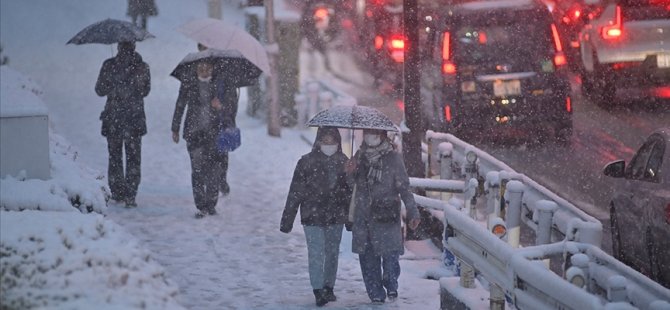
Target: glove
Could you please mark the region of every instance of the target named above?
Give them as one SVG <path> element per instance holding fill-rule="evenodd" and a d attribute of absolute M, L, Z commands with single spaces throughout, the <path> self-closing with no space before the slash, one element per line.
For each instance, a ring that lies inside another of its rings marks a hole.
<path fill-rule="evenodd" d="M 347 231 L 352 231 L 353 223 L 349 221 L 348 220 L 345 224 L 345 227 Z"/>
<path fill-rule="evenodd" d="M 284 233 L 290 233 L 292 230 L 292 226 L 288 225 L 281 225 L 280 227 L 280 231 Z"/>

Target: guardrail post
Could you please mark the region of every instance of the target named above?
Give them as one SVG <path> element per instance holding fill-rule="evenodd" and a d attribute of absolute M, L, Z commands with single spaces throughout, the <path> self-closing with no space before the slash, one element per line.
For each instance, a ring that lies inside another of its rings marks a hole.
<path fill-rule="evenodd" d="M 474 280 L 475 272 L 473 268 L 473 267 L 461 260 L 459 261 L 460 265 L 460 282 L 461 287 L 468 288 L 475 288 L 475 284 Z"/>
<path fill-rule="evenodd" d="M 571 267 L 567 269 L 566 274 L 566 278 L 569 282 L 578 287 L 586 289 L 587 291 L 591 291 L 590 284 L 590 279 L 588 266 L 589 262 L 589 257 L 585 254 L 580 253 L 573 255 L 570 259 L 571 263 Z"/>
<path fill-rule="evenodd" d="M 538 228 L 536 234 L 536 245 L 540 245 L 547 244 L 551 242 L 551 233 L 553 218 L 554 213 L 557 208 L 557 204 L 553 201 L 545 200 L 541 200 L 536 203 L 536 208 L 538 212 Z"/>
<path fill-rule="evenodd" d="M 453 149 L 453 145 L 447 142 L 443 142 L 438 145 L 438 149 L 439 153 L 438 161 L 440 165 L 440 179 L 453 179 L 453 173 L 452 169 L 453 161 L 452 155 Z"/>
<path fill-rule="evenodd" d="M 584 243 L 590 244 L 599 247 L 601 246 L 602 234 L 602 223 L 596 223 L 586 222 L 580 219 L 574 219 L 568 222 L 567 237 L 566 235 L 567 240 Z"/>
<path fill-rule="evenodd" d="M 613 275 L 608 279 L 607 288 L 607 297 L 610 302 L 627 302 L 626 282 L 626 278 L 620 275 Z"/>
<path fill-rule="evenodd" d="M 475 219 L 476 212 L 476 208 L 475 210 L 474 204 L 476 204 L 476 193 L 478 185 L 478 181 L 472 177 L 465 186 L 464 194 L 465 202 L 464 200 L 465 207 L 465 211 L 468 216 Z"/>
<path fill-rule="evenodd" d="M 486 180 L 485 184 L 487 196 L 487 205 L 488 223 L 488 227 L 491 228 L 491 223 L 494 219 L 499 217 L 500 211 L 500 186 L 499 172 L 495 171 L 489 171 L 486 175 Z"/>
<path fill-rule="evenodd" d="M 513 180 L 507 184 L 505 194 L 507 207 L 505 220 L 508 233 L 508 243 L 514 248 L 518 248 L 520 243 L 520 233 L 521 213 L 521 209 L 523 192 L 525 187 L 523 183 L 519 181 Z"/>
<path fill-rule="evenodd" d="M 491 282 L 490 287 L 490 309 L 493 310 L 504 310 L 505 308 L 505 297 L 504 293 L 501 288 L 497 285 Z"/>

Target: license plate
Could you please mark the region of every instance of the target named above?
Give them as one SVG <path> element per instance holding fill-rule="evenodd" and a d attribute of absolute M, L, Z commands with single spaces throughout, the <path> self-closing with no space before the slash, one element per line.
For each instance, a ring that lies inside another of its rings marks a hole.
<path fill-rule="evenodd" d="M 502 97 L 520 95 L 521 91 L 520 80 L 497 80 L 493 82 L 493 91 L 495 97 Z"/>
<path fill-rule="evenodd" d="M 658 68 L 666 68 L 670 67 L 670 54 L 658 54 L 657 57 L 657 64 Z"/>

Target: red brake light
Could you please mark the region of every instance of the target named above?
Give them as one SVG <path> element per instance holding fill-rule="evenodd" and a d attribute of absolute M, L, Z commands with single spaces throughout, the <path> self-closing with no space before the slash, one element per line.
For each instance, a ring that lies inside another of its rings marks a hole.
<path fill-rule="evenodd" d="M 380 35 L 376 35 L 378 36 L 375 36 L 374 43 L 375 48 L 378 50 L 382 48 L 384 40 L 383 39 Z"/>
<path fill-rule="evenodd" d="M 451 108 L 449 104 L 445 105 L 444 111 L 445 115 L 445 119 L 447 122 L 451 122 L 452 120 Z"/>
<path fill-rule="evenodd" d="M 451 54 L 450 39 L 450 32 L 444 32 L 443 35 L 442 58 L 443 62 L 442 67 L 442 72 L 445 74 L 456 74 L 456 67 L 450 59 Z"/>
<path fill-rule="evenodd" d="M 616 39 L 620 37 L 623 33 L 622 31 L 621 8 L 620 6 L 616 6 L 615 21 L 610 21 L 610 25 L 602 27 L 601 32 L 603 39 L 610 40 Z"/>
<path fill-rule="evenodd" d="M 556 27 L 552 22 L 551 26 L 552 34 L 555 46 L 556 52 L 555 56 L 554 57 L 554 63 L 556 67 L 562 66 L 567 64 L 567 60 L 565 54 L 564 56 L 562 45 L 557 28 Z"/>
<path fill-rule="evenodd" d="M 405 44 L 405 42 L 403 38 L 401 37 L 394 37 L 396 38 L 392 38 L 390 43 L 392 49 L 404 50 Z"/>
<path fill-rule="evenodd" d="M 324 18 L 328 17 L 329 14 L 328 9 L 324 8 L 319 8 L 315 10 L 314 14 L 313 14 L 315 18 L 323 19 Z"/>
<path fill-rule="evenodd" d="M 570 113 L 572 109 L 571 103 L 571 99 L 568 95 L 568 97 L 566 97 L 566 111 Z"/>
<path fill-rule="evenodd" d="M 391 36 L 388 42 L 388 47 L 392 58 L 395 62 L 400 63 L 404 62 L 405 38 L 401 35 L 394 35 L 396 36 Z"/>

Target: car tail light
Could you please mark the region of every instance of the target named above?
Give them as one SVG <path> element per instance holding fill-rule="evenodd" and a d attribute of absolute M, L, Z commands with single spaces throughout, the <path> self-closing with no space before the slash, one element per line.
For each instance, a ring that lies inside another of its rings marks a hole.
<path fill-rule="evenodd" d="M 317 8 L 314 12 L 314 17 L 318 19 L 323 19 L 328 17 L 329 13 L 328 9 L 326 8 L 320 7 L 322 8 Z"/>
<path fill-rule="evenodd" d="M 442 72 L 445 74 L 456 74 L 456 67 L 451 60 L 451 40 L 449 32 L 443 32 L 442 59 Z"/>
<path fill-rule="evenodd" d="M 561 41 L 556 26 L 552 22 L 551 26 L 552 34 L 555 46 L 556 53 L 554 57 L 554 62 L 555 66 L 559 67 L 567 64 L 567 60 L 565 55 L 564 55 Z"/>
<path fill-rule="evenodd" d="M 613 40 L 619 38 L 623 33 L 622 29 L 621 8 L 620 6 L 616 6 L 615 20 L 608 23 L 611 25 L 602 27 L 601 32 L 603 39 L 609 40 Z"/>
<path fill-rule="evenodd" d="M 571 97 L 569 96 L 567 96 L 566 99 L 566 111 L 569 113 L 573 112 L 572 111 L 571 101 Z"/>
<path fill-rule="evenodd" d="M 447 104 L 446 106 L 445 104 L 444 113 L 445 119 L 447 122 L 451 122 L 452 120 L 452 113 L 451 108 L 449 104 Z"/>
<path fill-rule="evenodd" d="M 380 50 L 383 46 L 383 44 L 384 40 L 382 36 L 378 35 L 376 35 L 374 41 L 374 45 L 376 50 Z"/>
<path fill-rule="evenodd" d="M 404 62 L 404 58 L 405 44 L 406 42 L 404 36 L 399 35 L 391 36 L 387 43 L 389 44 L 388 48 L 389 48 L 392 59 L 396 62 L 400 63 Z"/>

